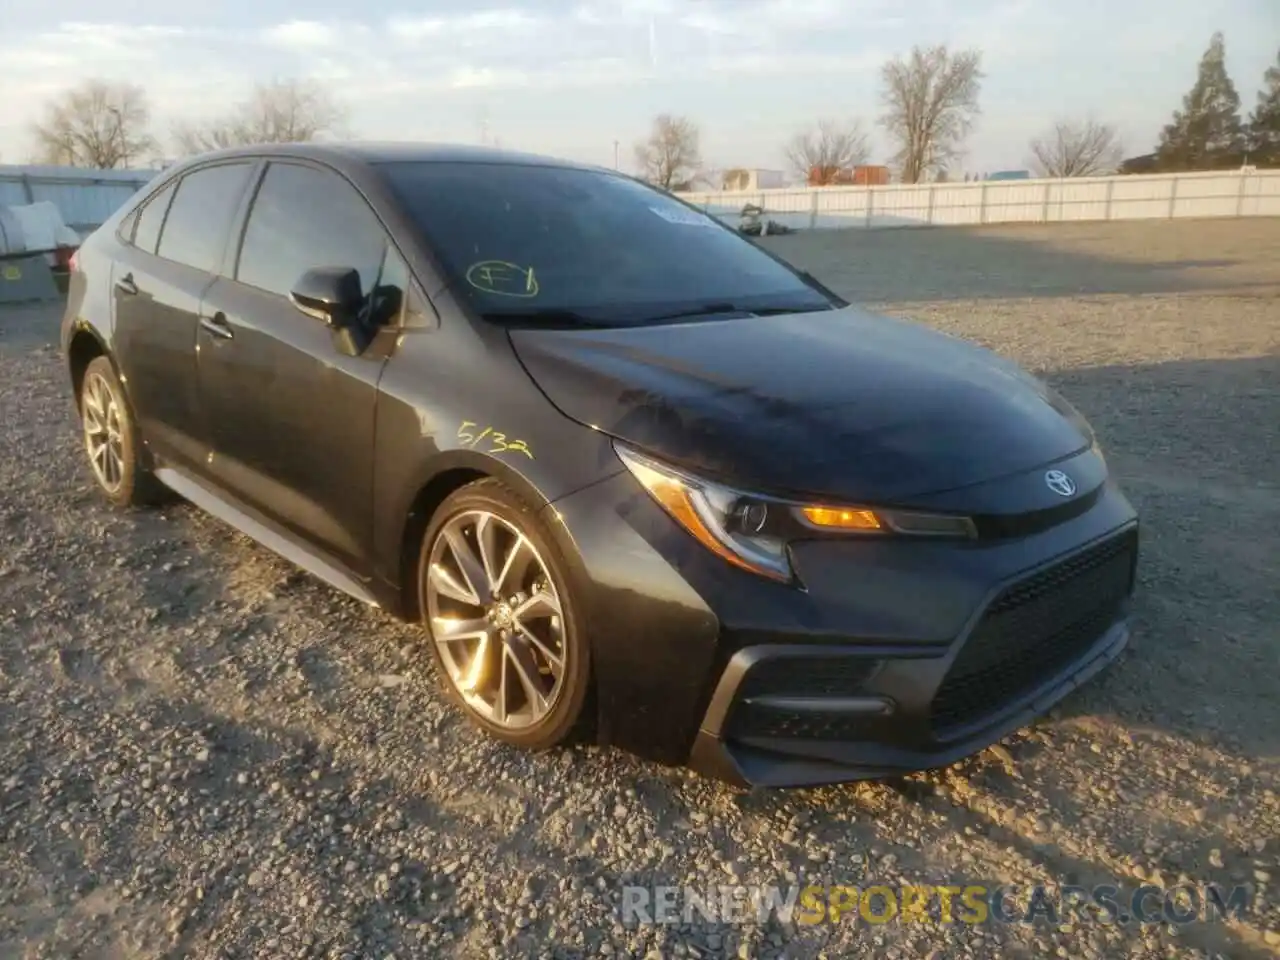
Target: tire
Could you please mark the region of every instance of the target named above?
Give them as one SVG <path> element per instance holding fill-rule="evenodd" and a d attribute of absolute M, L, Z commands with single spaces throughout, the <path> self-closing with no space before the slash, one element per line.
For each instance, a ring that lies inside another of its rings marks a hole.
<path fill-rule="evenodd" d="M 432 517 L 423 538 L 417 569 L 418 606 L 444 690 L 478 727 L 500 741 L 529 750 L 544 750 L 581 739 L 590 728 L 589 694 L 591 679 L 589 647 L 570 587 L 566 563 L 533 508 L 499 481 L 487 479 L 464 486 L 446 498 Z M 493 580 L 500 580 L 499 598 L 494 599 Z M 458 550 L 469 551 L 464 564 L 459 561 Z"/>
<path fill-rule="evenodd" d="M 84 371 L 78 400 L 84 445 L 91 472 L 101 492 L 117 507 L 131 507 L 155 504 L 164 501 L 165 490 L 149 471 L 141 457 L 142 445 L 127 398 L 110 362 L 104 355 L 91 360 Z"/>

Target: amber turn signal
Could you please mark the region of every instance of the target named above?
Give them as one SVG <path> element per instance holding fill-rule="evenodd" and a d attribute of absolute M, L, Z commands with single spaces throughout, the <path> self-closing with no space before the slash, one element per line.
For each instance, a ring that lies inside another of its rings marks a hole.
<path fill-rule="evenodd" d="M 802 511 L 805 518 L 815 526 L 832 529 L 845 530 L 874 531 L 884 529 L 881 521 L 873 511 L 867 509 L 814 506 L 803 506 Z"/>

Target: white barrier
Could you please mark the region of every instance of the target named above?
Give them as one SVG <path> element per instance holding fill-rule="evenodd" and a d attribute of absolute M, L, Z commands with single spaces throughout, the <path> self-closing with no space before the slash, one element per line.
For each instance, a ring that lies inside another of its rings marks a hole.
<path fill-rule="evenodd" d="M 797 229 L 1136 220 L 1199 217 L 1280 216 L 1280 169 L 1064 179 L 823 187 L 742 191 L 690 192 L 679 197 L 734 225 L 744 205 L 756 204 L 764 208 L 769 219 Z"/>
<path fill-rule="evenodd" d="M 78 247 L 82 239 L 77 232 L 66 226 L 56 205 L 49 201 L 41 201 L 33 204 L 17 206 L 0 206 L 0 257 L 23 254 L 32 252 L 45 253 L 54 251 L 60 247 Z"/>
<path fill-rule="evenodd" d="M 26 166 L 0 165 L 0 205 L 17 206 L 49 202 L 57 207 L 62 221 L 81 235 L 86 235 L 106 220 L 154 176 L 158 171 L 132 170 L 103 170 L 32 165 Z"/>

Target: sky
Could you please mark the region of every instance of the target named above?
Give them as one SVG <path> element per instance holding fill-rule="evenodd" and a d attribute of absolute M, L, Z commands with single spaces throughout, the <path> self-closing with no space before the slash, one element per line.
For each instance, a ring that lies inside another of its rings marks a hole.
<path fill-rule="evenodd" d="M 142 84 L 150 97 L 154 134 L 166 142 L 175 123 L 219 115 L 263 81 L 308 76 L 326 84 L 347 113 L 351 137 L 492 144 L 610 166 L 634 169 L 633 148 L 659 112 L 687 115 L 700 126 L 703 161 L 711 168 L 734 166 L 784 169 L 783 143 L 819 119 L 860 120 L 872 136 L 874 162 L 887 161 L 892 149 L 875 121 L 881 112 L 879 68 L 917 43 L 979 48 L 983 53 L 982 114 L 966 146 L 966 173 L 1025 167 L 1029 140 L 1059 119 L 1092 116 L 1118 127 L 1128 156 L 1148 152 L 1195 79 L 1197 63 L 1215 29 L 1225 33 L 1228 65 L 1247 114 L 1280 47 L 1280 0 L 915 0 L 419 0 L 309 0 L 234 0 L 188 5 L 169 0 L 60 0 L 47 6 L 27 0 L 0 0 L 0 163 L 30 160 L 29 126 L 48 99 L 79 80 L 93 77 Z"/>

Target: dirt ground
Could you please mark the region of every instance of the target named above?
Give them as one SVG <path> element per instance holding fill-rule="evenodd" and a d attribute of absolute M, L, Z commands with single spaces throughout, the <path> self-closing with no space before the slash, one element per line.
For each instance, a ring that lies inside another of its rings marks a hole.
<path fill-rule="evenodd" d="M 83 462 L 55 338 L 57 309 L 0 309 L 0 956 L 49 957 L 450 956 L 821 957 L 1260 957 L 1280 954 L 1280 220 L 819 232 L 763 241 L 846 296 L 986 344 L 1048 378 L 1094 422 L 1112 468 L 1145 522 L 1133 642 L 1121 661 L 1035 725 L 955 767 L 890 784 L 740 794 L 686 773 L 595 748 L 528 756 L 486 742 L 443 702 L 414 629 L 367 610 L 188 506 L 120 515 L 102 505 Z M 622 885 L 825 883 L 1161 885 L 1247 884 L 1253 904 L 1241 918 L 1180 926 L 1061 917 L 1032 924 L 836 923 L 622 925 Z"/>

